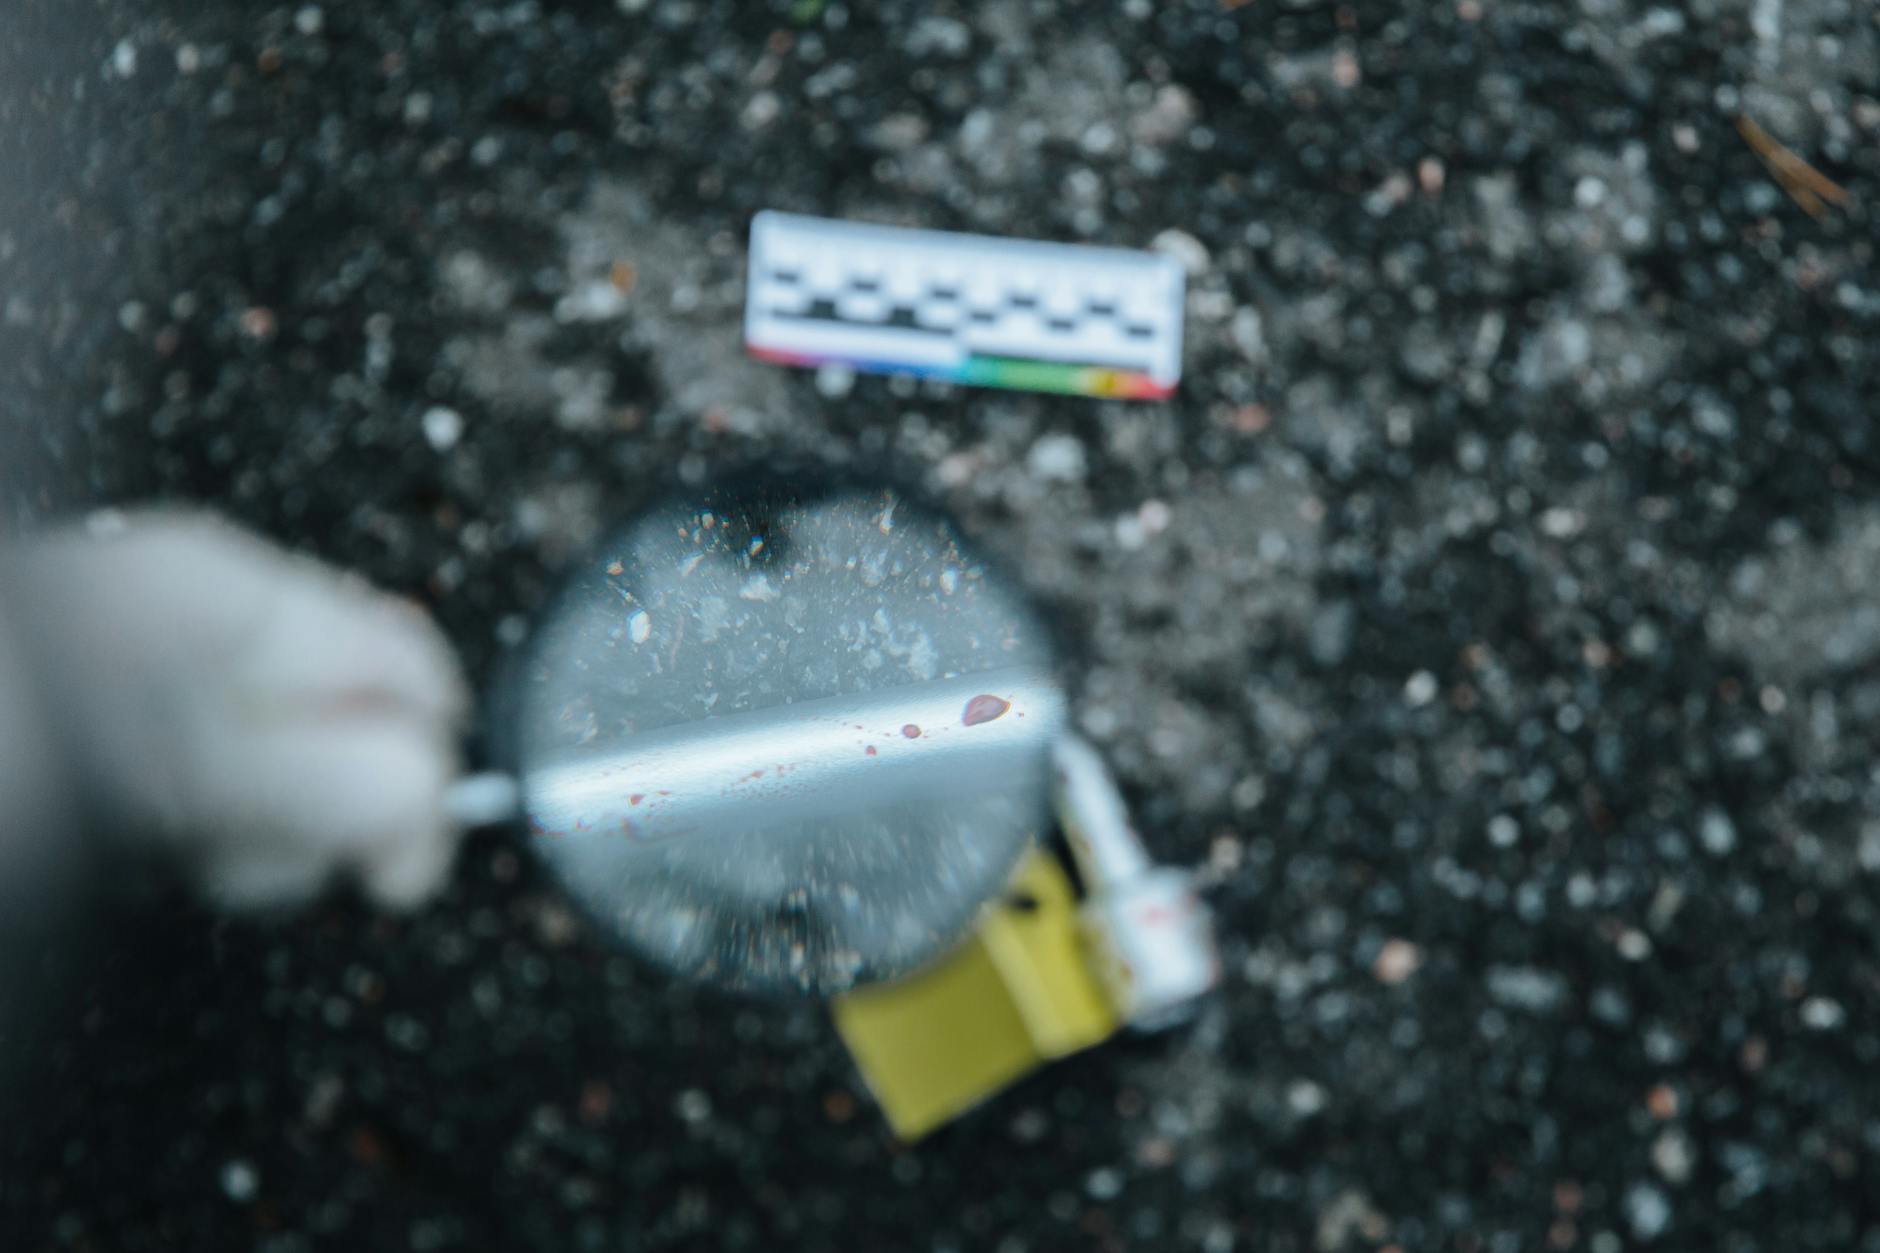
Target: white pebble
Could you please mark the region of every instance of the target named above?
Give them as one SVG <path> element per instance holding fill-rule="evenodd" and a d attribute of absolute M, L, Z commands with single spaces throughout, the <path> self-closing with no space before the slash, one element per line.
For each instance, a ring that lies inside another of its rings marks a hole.
<path fill-rule="evenodd" d="M 1585 527 L 1586 519 L 1584 515 L 1574 510 L 1556 507 L 1545 510 L 1540 519 L 1541 528 L 1545 534 L 1552 538 L 1560 539 L 1569 538 L 1580 533 Z"/>
<path fill-rule="evenodd" d="M 1724 856 L 1731 852 L 1736 844 L 1736 830 L 1729 816 L 1720 810 L 1713 809 L 1705 812 L 1700 823 L 1700 840 L 1707 851 L 1716 856 Z"/>
<path fill-rule="evenodd" d="M 1290 1084 L 1287 1090 L 1287 1103 L 1292 1112 L 1302 1118 L 1311 1116 L 1321 1111 L 1326 1104 L 1326 1095 L 1323 1088 L 1310 1080 L 1300 1079 Z"/>
<path fill-rule="evenodd" d="M 1438 690 L 1438 682 L 1434 675 L 1426 670 L 1419 670 L 1411 675 L 1404 685 L 1404 695 L 1407 702 L 1412 708 L 1425 706 L 1434 699 Z"/>
<path fill-rule="evenodd" d="M 1666 1181 L 1675 1185 L 1680 1185 L 1688 1181 L 1695 1165 L 1695 1154 L 1688 1137 L 1676 1129 L 1670 1129 L 1661 1134 L 1654 1142 L 1651 1148 L 1651 1157 L 1655 1168 Z"/>
<path fill-rule="evenodd" d="M 557 301 L 554 312 L 556 320 L 563 323 L 579 323 L 605 321 L 621 317 L 629 307 L 628 295 L 609 279 L 603 278 L 583 283 Z"/>
<path fill-rule="evenodd" d="M 750 98 L 740 116 L 741 125 L 747 130 L 755 131 L 767 126 L 778 117 L 782 109 L 782 102 L 775 93 L 767 90 L 760 90 Z"/>
<path fill-rule="evenodd" d="M 1869 821 L 1862 827 L 1856 851 L 1856 857 L 1861 869 L 1870 873 L 1880 871 L 1880 822 Z"/>
<path fill-rule="evenodd" d="M 1564 978 L 1554 972 L 1533 967 L 1491 966 L 1486 973 L 1486 983 L 1490 998 L 1502 1005 L 1541 1014 L 1553 1012 L 1565 1002 L 1569 989 Z"/>
<path fill-rule="evenodd" d="M 1177 259 L 1190 276 L 1197 276 L 1206 272 L 1211 262 L 1211 257 L 1206 247 L 1192 235 L 1179 230 L 1169 229 L 1158 234 L 1151 242 L 1151 250 Z"/>
<path fill-rule="evenodd" d="M 1627 1193 L 1625 1199 L 1625 1211 L 1634 1235 L 1644 1240 L 1654 1239 L 1663 1232 L 1670 1220 L 1671 1208 L 1668 1200 L 1661 1190 L 1651 1184 L 1641 1183 L 1633 1186 Z"/>
<path fill-rule="evenodd" d="M 1818 996 L 1809 998 L 1802 1003 L 1800 1014 L 1803 1024 L 1811 1029 L 1821 1031 L 1832 1030 L 1842 1025 L 1846 1017 L 1844 1008 L 1834 999 Z"/>
<path fill-rule="evenodd" d="M 1224 291 L 1199 290 L 1190 294 L 1188 301 L 1189 312 L 1198 320 L 1210 322 L 1220 322 L 1226 320 L 1233 312 L 1235 307 L 1232 297 Z"/>
<path fill-rule="evenodd" d="M 1110 152 L 1117 146 L 1118 136 L 1116 128 L 1107 122 L 1100 120 L 1087 127 L 1081 138 L 1081 145 L 1085 152 L 1095 155 L 1099 155 Z"/>
<path fill-rule="evenodd" d="M 846 364 L 831 362 L 818 367 L 815 374 L 815 383 L 819 393 L 826 398 L 839 399 L 848 395 L 853 388 L 856 376 L 854 369 Z"/>
<path fill-rule="evenodd" d="M 422 428 L 426 439 L 434 449 L 440 452 L 446 451 L 455 446 L 461 437 L 464 425 L 461 415 L 453 409 L 442 406 L 435 406 L 426 410 L 421 419 Z"/>
<path fill-rule="evenodd" d="M 1073 482 L 1083 479 L 1086 473 L 1087 464 L 1084 446 L 1078 439 L 1067 434 L 1048 434 L 1037 440 L 1029 451 L 1026 461 L 1027 470 L 1035 477 L 1048 481 Z"/>
<path fill-rule="evenodd" d="M 1230 336 L 1237 349 L 1251 362 L 1260 363 L 1266 361 L 1267 345 L 1265 340 L 1263 319 L 1258 309 L 1251 306 L 1244 306 L 1234 313 L 1230 326 Z"/>
<path fill-rule="evenodd" d="M 241 1159 L 234 1159 L 224 1164 L 220 1174 L 220 1180 L 223 1191 L 233 1201 L 244 1202 L 253 1198 L 258 1190 L 259 1178 L 253 1166 Z"/>

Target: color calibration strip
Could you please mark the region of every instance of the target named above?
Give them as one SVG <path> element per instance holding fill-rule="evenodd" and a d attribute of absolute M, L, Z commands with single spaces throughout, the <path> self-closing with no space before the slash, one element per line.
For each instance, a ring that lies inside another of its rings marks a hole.
<path fill-rule="evenodd" d="M 760 359 L 798 367 L 840 363 L 865 372 L 912 374 L 975 385 L 1125 399 L 1157 399 L 1172 395 L 1180 375 L 1184 277 L 1179 261 L 1153 253 L 861 224 L 766 211 L 753 220 L 745 332 L 749 352 Z"/>

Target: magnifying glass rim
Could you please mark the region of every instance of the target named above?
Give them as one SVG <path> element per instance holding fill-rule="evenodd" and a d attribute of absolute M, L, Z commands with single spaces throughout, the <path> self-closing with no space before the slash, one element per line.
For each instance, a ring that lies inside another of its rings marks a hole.
<path fill-rule="evenodd" d="M 732 514 L 768 497 L 781 507 L 802 508 L 850 496 L 891 494 L 916 510 L 949 524 L 964 555 L 993 581 L 1009 588 L 1032 619 L 1047 657 L 1046 670 L 1061 678 L 1067 654 L 1063 618 L 1037 599 L 1014 568 L 985 549 L 936 495 L 903 476 L 806 460 L 781 458 L 738 465 L 697 486 L 648 495 L 640 505 L 596 537 L 557 572 L 555 586 L 534 616 L 535 630 L 510 654 L 492 704 L 492 754 L 517 779 L 524 778 L 523 717 L 532 673 L 538 664 L 547 626 L 559 622 L 576 598 L 591 588 L 594 571 L 618 549 L 618 539 L 648 518 L 669 509 L 704 510 Z M 540 855 L 567 901 L 606 938 L 610 950 L 627 954 L 668 975 L 748 996 L 779 1000 L 799 999 L 804 991 L 783 980 L 688 975 L 654 953 L 617 935 L 598 906 L 568 884 L 551 859 Z M 860 980 L 854 986 L 905 976 L 903 969 Z M 1040 828 L 1049 826 L 1048 804 L 1040 804 Z M 526 798 L 515 829 L 527 830 Z M 1014 847 L 1013 864 L 1023 855 L 1023 840 Z M 971 929 L 970 911 L 957 932 Z M 942 957 L 948 947 L 941 943 L 932 958 Z"/>

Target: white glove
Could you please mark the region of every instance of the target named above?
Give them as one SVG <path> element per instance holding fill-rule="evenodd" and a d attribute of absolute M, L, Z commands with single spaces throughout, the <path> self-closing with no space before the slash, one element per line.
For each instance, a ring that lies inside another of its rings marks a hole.
<path fill-rule="evenodd" d="M 166 841 L 194 868 L 214 899 L 236 908 L 282 905 L 312 897 L 339 871 L 355 875 L 377 902 L 410 907 L 437 888 L 448 871 L 457 834 L 443 807 L 444 790 L 457 773 L 456 736 L 467 705 L 466 689 L 447 643 L 420 610 L 306 558 L 297 557 L 209 515 L 161 510 L 96 518 L 90 526 L 35 540 L 7 557 L 0 573 L 0 614 L 12 620 L 21 651 L 33 660 L 40 705 L 53 721 L 81 801 L 105 829 Z M 0 771 L 7 766 L 3 743 L 19 710 L 0 702 Z"/>

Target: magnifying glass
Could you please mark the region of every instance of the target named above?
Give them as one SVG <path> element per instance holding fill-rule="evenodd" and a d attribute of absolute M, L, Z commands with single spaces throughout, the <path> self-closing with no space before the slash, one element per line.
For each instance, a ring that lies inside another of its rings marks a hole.
<path fill-rule="evenodd" d="M 773 478 L 677 496 L 626 523 L 572 571 L 520 664 L 510 696 L 515 722 L 512 778 L 470 778 L 452 798 L 466 819 L 518 806 L 536 851 L 597 925 L 614 940 L 682 976 L 747 991 L 828 994 L 913 971 L 954 944 L 1049 821 L 1052 746 L 1064 725 L 1065 705 L 1045 627 L 1016 588 L 975 553 L 949 520 L 890 489 L 817 488 Z"/>

